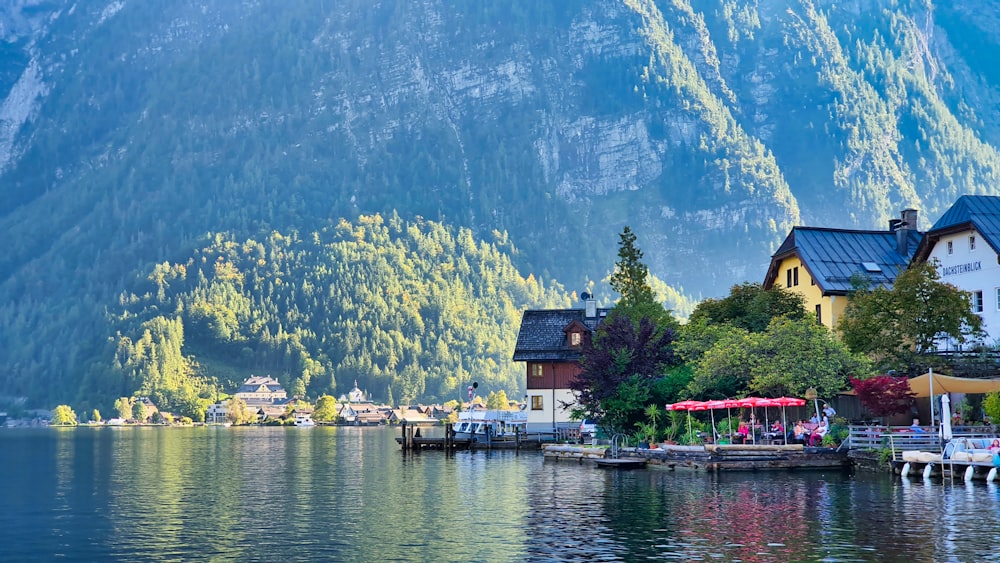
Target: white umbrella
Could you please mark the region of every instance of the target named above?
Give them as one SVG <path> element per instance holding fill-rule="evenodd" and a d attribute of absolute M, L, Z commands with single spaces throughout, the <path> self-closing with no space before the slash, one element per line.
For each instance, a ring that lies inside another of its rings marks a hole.
<path fill-rule="evenodd" d="M 944 440 L 950 440 L 953 436 L 951 422 L 950 398 L 948 393 L 944 393 L 941 397 L 941 428 L 940 426 L 941 438 Z"/>

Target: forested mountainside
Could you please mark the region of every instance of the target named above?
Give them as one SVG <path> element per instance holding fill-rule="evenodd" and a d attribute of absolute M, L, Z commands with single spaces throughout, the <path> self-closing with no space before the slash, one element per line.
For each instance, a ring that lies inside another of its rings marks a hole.
<path fill-rule="evenodd" d="M 577 291 L 609 274 L 622 225 L 631 225 L 653 274 L 667 283 L 671 307 L 683 311 L 697 298 L 722 295 L 732 283 L 763 278 L 769 256 L 793 224 L 880 229 L 905 206 L 920 209 L 924 229 L 961 193 L 997 193 L 999 72 L 996 68 L 998 4 L 919 1 L 585 0 L 569 2 L 461 2 L 452 0 L 130 1 L 17 0 L 0 6 L 0 227 L 5 244 L 0 271 L 0 394 L 25 395 L 40 401 L 88 395 L 85 375 L 110 362 L 104 343 L 120 332 L 135 342 L 143 337 L 113 312 L 122 293 L 141 295 L 148 278 L 161 264 L 184 264 L 216 239 L 262 241 L 272 233 L 311 233 L 378 213 L 420 225 L 424 216 L 449 231 L 467 230 L 476 241 L 508 237 L 519 274 Z M 192 344 L 180 350 L 185 357 L 212 354 Z M 335 301 L 324 306 L 345 316 L 350 310 Z M 308 358 L 320 358 L 325 344 L 316 344 Z M 333 368 L 340 391 L 349 385 Z M 596 294 L 611 298 L 602 282 Z"/>
<path fill-rule="evenodd" d="M 493 243 L 477 242 L 468 229 L 451 230 L 434 221 L 405 222 L 395 213 L 386 219 L 376 214 L 309 232 L 269 233 L 253 239 L 236 240 L 218 233 L 182 261 L 158 263 L 135 291 L 121 294 L 111 323 L 121 331 L 104 346 L 103 361 L 88 372 L 81 391 L 85 397 L 129 396 L 134 391 L 182 411 L 220 389 L 233 390 L 251 373 L 271 373 L 295 396 L 315 397 L 358 385 L 374 398 L 411 404 L 419 399 L 444 401 L 462 398 L 467 385 L 478 381 L 483 392 L 522 389 L 525 370 L 509 361 L 524 307 L 571 307 L 564 288 L 547 286 L 532 276 L 521 277 L 509 258 L 510 242 L 498 233 Z"/>

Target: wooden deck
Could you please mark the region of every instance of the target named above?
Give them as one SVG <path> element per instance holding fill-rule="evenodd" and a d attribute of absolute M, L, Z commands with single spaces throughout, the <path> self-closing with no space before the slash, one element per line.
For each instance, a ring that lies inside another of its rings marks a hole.
<path fill-rule="evenodd" d="M 630 469 L 644 468 L 648 465 L 646 460 L 633 458 L 604 458 L 595 460 L 597 467 L 620 469 L 626 470 Z"/>
<path fill-rule="evenodd" d="M 556 461 L 571 460 L 580 463 L 588 461 L 602 467 L 624 467 L 632 468 L 643 467 L 708 471 L 737 471 L 815 469 L 847 469 L 851 464 L 846 452 L 827 448 L 806 448 L 800 445 L 733 445 L 671 446 L 653 449 L 624 448 L 619 450 L 617 457 L 611 457 L 611 449 L 568 445 L 544 445 L 543 449 L 546 459 Z"/>
<path fill-rule="evenodd" d="M 659 466 L 670 469 L 683 469 L 712 472 L 727 471 L 848 469 L 851 464 L 846 451 L 841 451 L 831 448 L 811 448 L 800 445 L 707 445 L 705 446 L 670 446 L 650 450 L 632 449 L 625 450 L 621 457 L 626 459 L 633 457 L 645 459 L 651 467 Z"/>

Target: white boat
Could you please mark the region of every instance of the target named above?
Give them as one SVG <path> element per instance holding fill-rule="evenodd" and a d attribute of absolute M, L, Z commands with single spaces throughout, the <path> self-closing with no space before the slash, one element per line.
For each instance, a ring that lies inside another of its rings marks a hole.
<path fill-rule="evenodd" d="M 296 414 L 294 421 L 295 426 L 302 427 L 310 427 L 315 426 L 315 422 L 311 418 L 310 414 Z"/>
<path fill-rule="evenodd" d="M 527 413 L 523 411 L 489 410 L 474 410 L 459 413 L 459 418 L 454 427 L 454 438 L 459 439 L 485 440 L 487 436 L 494 437 L 514 437 L 516 433 L 525 434 L 527 419 Z"/>

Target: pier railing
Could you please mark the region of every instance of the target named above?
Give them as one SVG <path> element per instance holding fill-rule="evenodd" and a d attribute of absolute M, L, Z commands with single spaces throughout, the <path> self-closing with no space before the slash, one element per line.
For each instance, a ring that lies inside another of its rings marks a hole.
<path fill-rule="evenodd" d="M 942 452 L 945 442 L 940 436 L 937 427 L 923 426 L 919 427 L 903 426 L 882 426 L 870 425 L 862 426 L 850 425 L 849 430 L 848 447 L 852 449 L 875 450 L 890 449 L 893 459 L 900 460 L 903 451 L 917 451 Z M 960 426 L 953 429 L 953 438 L 982 438 L 995 437 L 997 434 L 993 427 L 985 426 Z"/>

